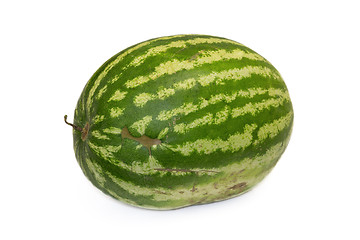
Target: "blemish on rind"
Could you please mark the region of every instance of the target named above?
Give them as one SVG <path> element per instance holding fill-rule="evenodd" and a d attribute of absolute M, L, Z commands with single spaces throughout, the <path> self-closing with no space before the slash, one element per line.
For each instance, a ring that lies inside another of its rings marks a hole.
<path fill-rule="evenodd" d="M 160 171 L 171 172 L 181 172 L 190 173 L 188 172 L 193 173 L 219 173 L 218 171 L 206 169 L 201 169 L 197 170 L 191 169 L 178 169 L 162 168 L 155 168 L 154 170 Z"/>
<path fill-rule="evenodd" d="M 157 139 L 153 139 L 145 135 L 143 135 L 140 137 L 135 137 L 131 135 L 127 127 L 124 127 L 121 132 L 121 135 L 123 139 L 126 138 L 137 141 L 138 142 L 147 148 L 149 152 L 150 157 L 151 155 L 151 148 L 152 146 L 161 144 L 161 140 Z"/>
<path fill-rule="evenodd" d="M 228 188 L 230 190 L 237 190 L 242 189 L 248 184 L 245 182 L 241 182 L 241 183 L 234 185 L 233 186 Z"/>

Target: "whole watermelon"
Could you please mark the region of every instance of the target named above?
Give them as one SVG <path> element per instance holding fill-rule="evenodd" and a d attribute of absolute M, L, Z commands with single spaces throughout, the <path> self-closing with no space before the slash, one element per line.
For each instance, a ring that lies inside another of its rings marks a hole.
<path fill-rule="evenodd" d="M 151 209 L 173 209 L 191 205 L 209 203 L 234 197 L 248 191 L 263 179 L 276 164 L 288 144 L 293 124 L 293 109 L 287 88 L 278 71 L 264 58 L 252 50 L 237 42 L 223 38 L 204 35 L 177 35 L 148 40 L 121 51 L 100 67 L 87 83 L 77 103 L 73 124 L 66 122 L 73 127 L 74 147 L 77 160 L 86 177 L 98 188 L 105 193 L 128 204 Z"/>

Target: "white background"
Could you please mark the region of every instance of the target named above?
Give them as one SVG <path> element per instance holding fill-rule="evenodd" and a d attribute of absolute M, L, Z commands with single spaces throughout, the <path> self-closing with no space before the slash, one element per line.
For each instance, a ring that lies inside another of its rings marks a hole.
<path fill-rule="evenodd" d="M 1 150 L 0 181 L 0 239 L 268 239 L 360 239 L 360 128 L 360 96 L 359 91 L 360 73 L 360 18 L 358 1 L 228 1 L 224 0 L 212 1 L 135 1 L 33 1 L 1 1 L 0 6 L 0 127 Z M 152 211 L 135 208 L 111 199 L 92 186 L 82 173 L 73 153 L 71 128 L 64 124 L 63 115 L 68 114 L 71 122 L 76 102 L 87 81 L 103 62 L 126 47 L 151 38 L 182 33 L 196 33 L 226 37 L 245 44 L 265 57 L 279 70 L 288 86 L 294 106 L 295 122 L 292 138 L 287 150 L 271 174 L 252 191 L 240 197 L 222 202 L 172 211 Z"/>

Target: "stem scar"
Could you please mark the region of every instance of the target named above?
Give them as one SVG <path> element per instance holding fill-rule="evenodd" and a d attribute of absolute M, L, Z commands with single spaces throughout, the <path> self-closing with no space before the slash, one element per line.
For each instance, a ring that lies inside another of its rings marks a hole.
<path fill-rule="evenodd" d="M 67 115 L 65 115 L 64 118 L 65 123 L 68 125 L 72 126 L 74 130 L 81 132 L 81 138 L 84 142 L 86 140 L 89 130 L 90 126 L 87 122 L 83 128 L 75 125 L 71 123 L 70 124 L 67 120 Z"/>

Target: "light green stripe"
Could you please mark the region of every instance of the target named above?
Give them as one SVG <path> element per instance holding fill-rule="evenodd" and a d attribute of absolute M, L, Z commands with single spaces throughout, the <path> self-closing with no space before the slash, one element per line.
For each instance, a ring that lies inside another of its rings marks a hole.
<path fill-rule="evenodd" d="M 145 93 L 141 93 L 134 98 L 134 104 L 138 107 L 142 107 L 148 102 L 152 100 L 163 100 L 173 95 L 174 95 L 177 90 L 187 90 L 192 88 L 196 84 L 196 80 L 194 78 L 190 78 L 183 81 L 179 83 L 174 83 L 173 87 L 160 89 L 155 94 Z"/>
<path fill-rule="evenodd" d="M 161 130 L 157 138 L 157 139 L 161 139 L 165 137 L 169 130 L 168 126 L 167 128 L 166 126 L 165 128 Z"/>
<path fill-rule="evenodd" d="M 85 161 L 86 163 L 91 173 L 92 173 L 96 180 L 99 185 L 100 183 L 100 186 L 104 187 L 104 184 L 106 180 L 103 174 L 103 171 L 101 167 L 97 164 L 93 162 L 87 157 L 86 156 Z"/>
<path fill-rule="evenodd" d="M 159 172 L 153 169 L 159 168 L 163 168 L 163 167 L 153 156 L 149 156 L 148 161 L 144 162 L 138 162 L 134 161 L 131 166 L 126 164 L 122 161 L 119 161 L 114 155 L 114 153 L 116 153 L 120 151 L 122 146 L 121 145 L 117 146 L 108 145 L 104 146 L 99 146 L 90 141 L 88 143 L 91 150 L 98 156 L 112 164 L 131 172 L 139 174 L 154 174 Z"/>
<path fill-rule="evenodd" d="M 99 123 L 103 121 L 105 117 L 104 115 L 96 115 L 93 119 L 92 123 L 95 124 Z"/>
<path fill-rule="evenodd" d="M 148 45 L 154 42 L 161 40 L 174 38 L 179 36 L 170 36 L 168 37 L 167 37 L 155 39 L 141 43 L 125 51 L 114 59 L 113 61 L 108 64 L 105 68 L 98 76 L 94 82 L 89 92 L 86 102 L 86 107 L 88 112 L 90 112 L 93 101 L 93 97 L 95 92 L 99 86 L 101 82 L 105 77 L 111 69 L 124 59 L 125 57 L 136 50 Z"/>
<path fill-rule="evenodd" d="M 214 121 L 213 114 L 211 113 L 209 113 L 204 116 L 200 118 L 196 119 L 192 122 L 188 124 L 183 123 L 177 124 L 174 127 L 174 132 L 183 134 L 187 132 L 191 129 L 201 126 L 207 125 L 208 124 L 212 124 Z"/>
<path fill-rule="evenodd" d="M 105 140 L 109 140 L 110 138 L 108 136 L 101 134 L 99 130 L 93 130 L 95 131 L 91 131 L 91 135 L 96 138 L 99 139 Z"/>
<path fill-rule="evenodd" d="M 127 94 L 127 92 L 123 92 L 119 90 L 116 90 L 114 94 L 109 98 L 108 102 L 113 101 L 120 101 L 124 99 Z"/>
<path fill-rule="evenodd" d="M 140 174 L 154 174 L 157 172 L 153 169 L 162 168 L 164 167 L 157 161 L 157 160 L 154 156 L 150 155 L 147 160 L 146 162 L 136 162 L 134 161 L 131 166 L 131 171 Z"/>
<path fill-rule="evenodd" d="M 121 145 L 117 146 L 109 145 L 103 146 L 99 146 L 95 144 L 91 141 L 89 141 L 88 144 L 90 148 L 95 154 L 103 159 L 108 162 L 116 166 L 131 172 L 139 174 L 158 174 L 158 171 L 157 171 L 153 169 L 159 168 L 163 168 L 163 167 L 153 156 L 149 156 L 148 161 L 144 162 L 139 162 L 133 161 L 132 165 L 128 165 L 121 161 L 116 157 L 115 158 L 114 153 L 116 153 L 120 151 L 122 146 Z M 160 173 L 162 174 L 160 175 L 164 174 L 166 173 Z"/>
<path fill-rule="evenodd" d="M 132 129 L 138 132 L 139 134 L 144 135 L 145 133 L 146 128 L 152 120 L 152 116 L 145 116 L 144 118 L 133 123 L 130 127 Z"/>
<path fill-rule="evenodd" d="M 153 100 L 157 98 L 157 95 L 148 93 L 140 93 L 139 95 L 135 96 L 134 100 L 134 104 L 138 107 L 143 107 L 148 101 Z"/>
<path fill-rule="evenodd" d="M 190 47 L 194 45 L 208 43 L 206 44 L 221 43 L 229 43 L 241 46 L 243 46 L 242 44 L 226 39 L 225 39 L 209 37 L 207 38 L 197 38 L 186 40 L 181 40 L 170 42 L 169 44 L 157 46 L 149 49 L 142 55 L 139 56 L 134 59 L 127 67 L 135 66 L 139 66 L 142 63 L 148 58 L 151 57 L 156 56 L 165 52 L 171 48 L 183 48 Z"/>
<path fill-rule="evenodd" d="M 184 123 L 180 123 L 174 126 L 174 132 L 178 133 L 183 134 L 187 132 L 192 129 L 202 126 L 206 125 L 210 125 L 214 124 L 217 125 L 227 120 L 229 115 L 230 109 L 227 105 L 223 110 L 218 111 L 215 115 L 211 113 L 208 113 L 204 116 L 200 118 L 196 119 L 192 122 L 188 124 Z"/>
<path fill-rule="evenodd" d="M 256 92 L 253 88 L 248 91 L 240 91 L 236 94 L 232 95 L 232 97 L 226 96 L 218 97 L 211 101 L 211 98 L 206 104 L 202 103 L 199 108 L 200 109 L 205 106 L 223 101 L 230 102 L 234 100 L 237 96 L 241 96 L 252 97 L 259 94 L 263 94 L 269 91 L 269 95 L 277 98 L 266 99 L 260 102 L 254 103 L 249 103 L 242 107 L 231 109 L 227 106 L 223 109 L 214 114 L 212 113 L 208 113 L 204 116 L 194 120 L 189 123 L 179 123 L 174 126 L 174 132 L 181 134 L 184 134 L 190 130 L 199 127 L 207 125 L 217 125 L 226 121 L 229 117 L 236 118 L 250 113 L 250 114 L 254 115 L 262 111 L 271 107 L 277 107 L 281 105 L 286 101 L 290 101 L 288 93 L 277 89 L 259 89 Z"/>
<path fill-rule="evenodd" d="M 182 106 L 168 111 L 164 110 L 159 113 L 159 114 L 156 118 L 157 120 L 164 121 L 168 120 L 177 115 L 187 115 L 190 113 L 197 111 L 199 108 L 199 106 L 192 103 L 184 103 Z"/>
<path fill-rule="evenodd" d="M 179 90 L 188 90 L 194 87 L 197 83 L 204 87 L 212 83 L 219 85 L 225 84 L 225 80 L 230 80 L 237 81 L 242 80 L 245 78 L 251 77 L 253 74 L 265 77 L 270 77 L 279 80 L 282 78 L 279 75 L 269 68 L 261 66 L 246 66 L 240 69 L 236 68 L 219 72 L 212 72 L 211 74 L 200 76 L 199 79 L 190 78 L 185 80 L 178 83 L 174 83 L 171 87 L 158 90 L 155 94 L 147 93 L 141 93 L 134 98 L 134 104 L 138 107 L 143 107 L 147 102 L 157 100 L 163 100 L 175 94 Z M 244 93 L 245 94 L 252 94 L 250 92 Z"/>
<path fill-rule="evenodd" d="M 123 58 L 129 54 L 137 49 L 138 49 L 147 45 L 151 43 L 149 42 L 143 42 L 145 43 L 138 44 L 138 45 L 134 47 L 129 49 L 123 53 L 121 54 L 114 60 L 106 66 L 104 70 L 100 73 L 93 84 L 91 89 L 90 89 L 88 97 L 86 103 L 88 112 L 90 112 L 93 101 L 93 96 L 94 94 L 101 82 L 111 69 L 121 61 L 123 60 Z"/>
<path fill-rule="evenodd" d="M 218 85 L 223 84 L 225 80 L 242 80 L 242 79 L 251 77 L 253 74 L 265 77 L 268 77 L 280 80 L 281 78 L 279 74 L 275 72 L 271 69 L 267 67 L 261 66 L 246 66 L 240 69 L 236 68 L 234 69 L 226 70 L 219 72 L 212 72 L 212 73 L 208 75 L 202 76 L 198 79 L 198 82 L 203 86 L 207 86 L 211 83 L 214 83 Z"/>
<path fill-rule="evenodd" d="M 98 99 L 100 99 L 102 96 L 107 90 L 107 85 L 104 86 L 104 87 L 99 90 L 99 92 L 96 97 Z"/>
<path fill-rule="evenodd" d="M 293 113 L 292 111 L 286 115 L 262 126 L 259 128 L 258 133 L 258 138 L 254 143 L 254 144 L 258 144 L 264 141 L 269 138 L 273 138 L 277 136 L 279 133 L 281 131 L 290 125 L 292 121 Z"/>
<path fill-rule="evenodd" d="M 284 103 L 284 101 L 288 101 L 290 100 L 288 96 L 286 97 L 279 96 L 278 98 L 274 98 L 263 100 L 262 102 L 250 103 L 246 104 L 245 106 L 232 109 L 231 114 L 232 117 L 235 118 L 242 116 L 249 113 L 254 116 L 255 114 L 271 107 L 277 107 Z"/>
<path fill-rule="evenodd" d="M 105 159 L 111 163 L 115 165 L 117 165 L 121 162 L 119 160 L 115 158 L 113 154 L 121 150 L 121 146 L 122 145 L 116 146 L 111 145 L 99 146 L 95 144 L 91 141 L 88 141 L 88 144 L 92 151 L 100 157 L 104 158 Z"/>
<path fill-rule="evenodd" d="M 122 129 L 114 127 L 108 127 L 110 128 L 103 129 L 103 132 L 110 134 L 121 134 L 122 130 Z"/>
<path fill-rule="evenodd" d="M 155 194 L 154 189 L 149 188 L 141 187 L 130 182 L 127 182 L 113 175 L 109 172 L 106 173 L 109 178 L 120 187 L 122 188 L 133 195 L 137 196 L 138 195 L 146 196 L 153 195 Z"/>
<path fill-rule="evenodd" d="M 209 100 L 204 98 L 200 98 L 200 103 L 196 105 L 192 103 L 185 103 L 181 106 L 168 111 L 164 110 L 160 112 L 156 119 L 161 121 L 165 121 L 170 119 L 175 116 L 180 115 L 187 115 L 191 113 L 195 112 L 208 106 L 216 104 L 224 101 L 229 104 L 237 98 L 241 97 L 248 98 L 252 98 L 258 95 L 267 93 L 273 97 L 277 96 L 280 97 L 279 99 L 269 100 L 269 102 L 258 103 L 257 105 L 252 105 L 250 104 L 246 106 L 246 109 L 242 108 L 232 109 L 232 116 L 235 117 L 240 116 L 242 111 L 246 112 L 257 111 L 256 109 L 262 110 L 264 108 L 276 103 L 277 102 L 281 102 L 285 99 L 289 100 L 289 96 L 287 91 L 283 91 L 280 89 L 276 89 L 272 88 L 268 89 L 258 88 L 252 88 L 246 91 L 242 90 L 238 91 L 231 94 L 222 94 L 212 95 Z"/>
<path fill-rule="evenodd" d="M 192 142 L 186 142 L 185 144 L 172 146 L 173 145 L 167 145 L 167 147 L 175 152 L 178 152 L 185 156 L 189 156 L 192 152 L 197 152 L 201 154 L 210 154 L 214 152 L 219 150 L 222 152 L 235 152 L 244 149 L 250 145 L 252 141 L 252 133 L 257 127 L 256 123 L 249 125 L 245 125 L 243 133 L 236 133 L 229 136 L 227 140 L 223 140 L 219 138 L 215 139 L 199 139 Z"/>
<path fill-rule="evenodd" d="M 239 49 L 234 50 L 229 52 L 225 50 L 210 51 L 206 51 L 200 52 L 196 59 L 192 59 L 181 61 L 176 59 L 162 63 L 156 67 L 155 66 L 155 71 L 148 75 L 144 76 L 139 76 L 124 83 L 127 88 L 135 88 L 148 82 L 156 79 L 164 75 L 169 74 L 173 74 L 181 70 L 189 70 L 201 65 L 215 62 L 220 61 L 235 59 L 239 60 L 243 58 L 251 59 L 266 62 L 266 60 L 260 56 L 254 53 L 248 53 L 244 51 Z"/>
<path fill-rule="evenodd" d="M 251 158 L 245 158 L 240 162 L 228 165 L 220 168 L 212 169 L 217 172 L 221 172 L 223 175 L 228 177 L 229 181 L 219 181 L 215 186 L 213 182 L 199 186 L 196 186 L 196 191 L 190 188 L 179 186 L 173 189 L 158 187 L 150 188 L 137 185 L 133 183 L 122 180 L 108 172 L 106 173 L 112 180 L 112 181 L 125 190 L 136 196 L 151 196 L 153 200 L 160 201 L 166 201 L 186 199 L 201 199 L 205 196 L 214 196 L 214 198 L 225 195 L 234 184 L 244 181 L 248 186 L 252 186 L 262 180 L 262 179 L 271 169 L 254 177 L 252 173 L 250 177 L 246 175 L 246 171 L 251 172 L 258 169 L 267 164 L 279 158 L 286 147 L 286 144 L 278 143 L 267 150 L 265 154 L 256 156 Z M 242 170 L 245 170 L 239 177 L 238 172 Z M 193 171 L 197 171 L 201 172 L 201 169 L 192 169 Z M 178 172 L 169 172 L 172 174 L 178 174 Z M 185 173 L 181 171 L 181 174 L 189 174 L 189 172 Z M 238 179 L 234 177 L 238 175 Z"/>
<path fill-rule="evenodd" d="M 119 117 L 119 116 L 123 115 L 125 109 L 124 108 L 114 107 L 115 108 L 111 108 L 110 111 L 110 116 L 113 118 Z"/>
<path fill-rule="evenodd" d="M 112 196 L 117 199 L 119 199 L 125 203 L 129 204 L 130 205 L 137 206 L 139 205 L 135 202 L 126 198 L 125 198 L 117 193 L 113 191 L 112 191 L 108 188 L 106 188 L 106 191 Z M 150 206 L 149 207 L 150 209 Z"/>

